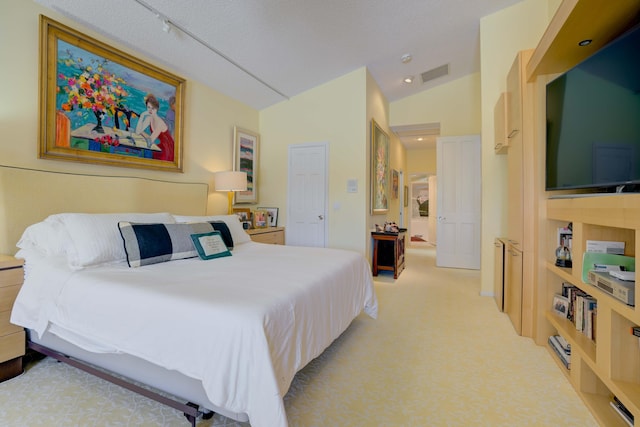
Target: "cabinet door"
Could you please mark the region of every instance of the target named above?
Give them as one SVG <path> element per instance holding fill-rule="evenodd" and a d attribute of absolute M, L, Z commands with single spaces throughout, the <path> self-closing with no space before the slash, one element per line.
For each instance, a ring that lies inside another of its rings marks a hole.
<path fill-rule="evenodd" d="M 494 149 L 496 154 L 506 154 L 507 152 L 509 139 L 507 137 L 508 133 L 507 124 L 507 106 L 506 101 L 507 93 L 502 92 L 494 108 L 494 136 L 495 140 Z"/>
<path fill-rule="evenodd" d="M 522 77 L 521 73 L 523 69 L 522 60 L 522 53 L 519 52 L 509 72 L 507 80 L 507 95 L 508 125 L 509 133 L 507 137 L 509 141 L 508 160 L 508 230 L 507 237 L 519 250 L 523 250 L 523 243 L 524 227 L 523 223 L 524 209 L 524 192 L 523 181 L 524 175 L 522 117 Z"/>
<path fill-rule="evenodd" d="M 523 253 L 510 244 L 507 247 L 505 259 L 506 264 L 505 279 L 505 309 L 517 333 L 521 336 L 522 330 L 522 289 Z"/>
<path fill-rule="evenodd" d="M 504 265 L 505 245 L 503 239 L 496 239 L 494 244 L 495 246 L 495 252 L 494 289 L 494 297 L 497 305 L 500 311 L 504 311 Z"/>

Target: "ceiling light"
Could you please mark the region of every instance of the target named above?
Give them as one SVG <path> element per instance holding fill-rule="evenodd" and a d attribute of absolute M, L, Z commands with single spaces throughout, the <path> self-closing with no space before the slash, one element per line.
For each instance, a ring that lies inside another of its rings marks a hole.
<path fill-rule="evenodd" d="M 592 43 L 592 39 L 586 39 L 579 42 L 578 45 L 582 47 L 587 46 Z"/>
<path fill-rule="evenodd" d="M 417 138 L 417 141 L 423 141 L 423 139 L 424 138 L 421 137 Z"/>
<path fill-rule="evenodd" d="M 401 58 L 402 63 L 409 63 L 412 59 L 412 55 L 410 54 L 403 54 Z"/>
<path fill-rule="evenodd" d="M 412 76 L 408 76 L 403 79 L 404 83 L 411 84 L 413 81 L 414 77 Z"/>

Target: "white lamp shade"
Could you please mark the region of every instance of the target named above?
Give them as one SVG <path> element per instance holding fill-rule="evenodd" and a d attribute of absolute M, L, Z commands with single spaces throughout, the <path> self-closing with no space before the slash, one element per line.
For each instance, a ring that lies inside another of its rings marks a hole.
<path fill-rule="evenodd" d="M 217 172 L 214 174 L 215 186 L 216 191 L 247 191 L 247 176 L 246 172 L 238 171 L 224 171 L 222 172 Z"/>

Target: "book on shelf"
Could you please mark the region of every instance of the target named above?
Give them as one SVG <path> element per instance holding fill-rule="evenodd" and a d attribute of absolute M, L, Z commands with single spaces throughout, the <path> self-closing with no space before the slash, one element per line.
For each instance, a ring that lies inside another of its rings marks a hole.
<path fill-rule="evenodd" d="M 570 369 L 570 349 L 568 354 L 566 350 L 564 349 L 560 343 L 557 338 L 557 336 L 550 336 L 548 339 L 548 343 L 555 353 L 561 362 L 562 362 L 566 369 Z"/>
<path fill-rule="evenodd" d="M 562 285 L 562 295 L 566 296 L 569 301 L 569 306 L 567 312 L 567 317 L 574 325 L 576 329 L 584 334 L 589 338 L 595 341 L 596 334 L 597 314 L 597 300 L 579 288 L 565 281 Z"/>
<path fill-rule="evenodd" d="M 611 396 L 610 404 L 613 408 L 629 426 L 634 427 L 634 417 L 632 413 L 624 406 L 616 396 Z"/>

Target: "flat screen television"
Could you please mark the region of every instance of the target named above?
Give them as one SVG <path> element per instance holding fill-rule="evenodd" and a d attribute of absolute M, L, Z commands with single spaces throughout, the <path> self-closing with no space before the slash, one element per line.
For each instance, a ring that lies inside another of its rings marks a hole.
<path fill-rule="evenodd" d="M 546 190 L 583 189 L 594 189 L 599 192 L 611 192 L 624 186 L 637 188 L 640 183 L 640 25 L 619 37 L 571 69 L 547 84 L 546 89 Z"/>

